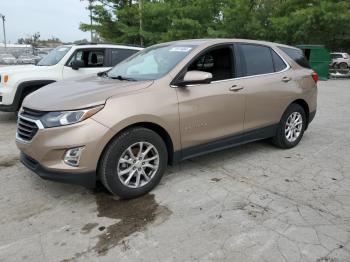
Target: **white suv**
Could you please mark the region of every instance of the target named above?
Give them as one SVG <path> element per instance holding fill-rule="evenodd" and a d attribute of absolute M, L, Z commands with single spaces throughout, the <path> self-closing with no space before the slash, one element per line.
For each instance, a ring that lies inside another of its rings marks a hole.
<path fill-rule="evenodd" d="M 332 63 L 331 61 L 331 66 L 335 68 L 344 69 L 346 69 L 350 67 L 350 58 L 349 54 L 345 53 L 337 52 L 333 52 L 335 53 L 331 53 Z"/>
<path fill-rule="evenodd" d="M 72 77 L 81 76 L 89 74 L 95 74 L 109 69 L 123 60 L 142 49 L 138 47 L 120 45 L 98 44 L 85 44 L 83 45 L 63 45 L 58 47 L 53 50 L 45 57 L 35 65 L 31 65 L 4 67 L 0 67 L 0 111 L 17 111 L 20 107 L 25 96 L 46 85 L 57 81 Z"/>

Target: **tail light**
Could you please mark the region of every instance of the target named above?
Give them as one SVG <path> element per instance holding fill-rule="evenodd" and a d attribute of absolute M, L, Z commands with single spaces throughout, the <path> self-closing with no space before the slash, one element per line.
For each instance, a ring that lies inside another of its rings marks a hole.
<path fill-rule="evenodd" d="M 313 72 L 311 76 L 312 76 L 312 77 L 316 84 L 318 81 L 318 76 L 316 72 Z"/>

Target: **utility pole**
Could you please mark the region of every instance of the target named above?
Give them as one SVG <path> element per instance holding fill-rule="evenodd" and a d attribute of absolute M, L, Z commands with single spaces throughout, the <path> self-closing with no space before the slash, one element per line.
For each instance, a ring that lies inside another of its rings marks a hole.
<path fill-rule="evenodd" d="M 143 11 L 143 0 L 139 0 L 139 28 L 140 41 L 140 45 L 143 47 L 144 46 L 143 31 L 143 19 L 142 15 Z"/>
<path fill-rule="evenodd" d="M 89 0 L 89 4 L 90 16 L 90 41 L 92 44 L 93 40 L 93 36 L 92 21 L 92 4 L 93 0 Z"/>
<path fill-rule="evenodd" d="M 5 50 L 7 46 L 6 39 L 5 24 L 5 16 L 0 13 L 0 16 L 2 20 L 3 24 L 3 28 L 4 42 Z"/>

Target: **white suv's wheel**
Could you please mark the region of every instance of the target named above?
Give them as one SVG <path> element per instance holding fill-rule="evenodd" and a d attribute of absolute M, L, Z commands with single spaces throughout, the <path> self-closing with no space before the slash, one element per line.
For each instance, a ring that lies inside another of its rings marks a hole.
<path fill-rule="evenodd" d="M 341 62 L 339 65 L 339 69 L 347 69 L 348 68 L 348 64 L 344 62 Z"/>

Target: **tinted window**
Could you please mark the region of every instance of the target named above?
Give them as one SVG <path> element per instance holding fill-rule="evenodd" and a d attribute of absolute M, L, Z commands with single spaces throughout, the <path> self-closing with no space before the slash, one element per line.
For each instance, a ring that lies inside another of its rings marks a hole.
<path fill-rule="evenodd" d="M 114 66 L 124 60 L 137 52 L 138 52 L 138 50 L 124 49 L 111 49 L 111 66 Z"/>
<path fill-rule="evenodd" d="M 304 54 L 302 50 L 294 48 L 282 47 L 278 47 L 283 51 L 292 59 L 298 64 L 303 67 L 307 68 L 311 68 L 307 59 Z"/>
<path fill-rule="evenodd" d="M 281 58 L 275 51 L 271 50 L 273 60 L 275 71 L 276 72 L 277 72 L 281 71 L 287 67 L 287 66 Z"/>
<path fill-rule="evenodd" d="M 244 63 L 245 63 L 246 72 L 246 76 L 256 75 L 269 73 L 273 73 L 274 71 L 274 66 L 270 50 L 270 48 L 268 47 L 258 45 L 248 44 L 242 44 L 241 47 L 242 54 Z"/>
<path fill-rule="evenodd" d="M 232 49 L 226 46 L 224 47 L 215 49 L 207 52 L 202 55 L 191 64 L 189 66 L 187 70 L 188 71 L 196 70 L 201 71 L 210 72 L 213 76 L 212 80 L 215 81 L 221 80 L 230 79 L 234 77 L 233 62 L 233 58 Z"/>
<path fill-rule="evenodd" d="M 331 54 L 332 58 L 335 59 L 342 58 L 344 57 L 340 54 Z"/>

